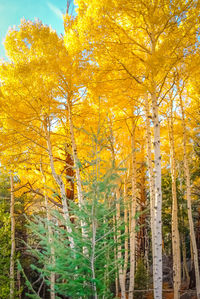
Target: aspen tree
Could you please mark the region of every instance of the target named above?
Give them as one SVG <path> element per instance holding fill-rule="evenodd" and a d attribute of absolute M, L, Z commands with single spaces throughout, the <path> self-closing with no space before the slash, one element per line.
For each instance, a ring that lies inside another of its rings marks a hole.
<path fill-rule="evenodd" d="M 25 70 L 34 72 L 34 79 L 30 82 L 24 79 L 22 85 L 26 85 L 29 94 L 28 97 L 28 103 L 32 109 L 33 107 L 30 99 L 39 97 L 41 106 L 45 105 L 38 112 L 37 118 L 39 118 L 38 122 L 40 122 L 43 115 L 43 109 L 48 112 L 50 118 L 56 109 L 58 117 L 63 114 L 63 108 L 57 110 L 60 103 L 57 99 L 58 95 L 66 100 L 66 107 L 67 113 L 66 117 L 68 118 L 72 149 L 72 155 L 74 160 L 76 179 L 77 194 L 79 207 L 82 208 L 84 203 L 83 197 L 80 168 L 80 162 L 78 158 L 77 147 L 75 139 L 74 128 L 72 114 L 72 104 L 74 95 L 78 96 L 79 85 L 78 80 L 80 72 L 78 69 L 81 66 L 73 63 L 73 58 L 69 56 L 64 46 L 62 38 L 59 38 L 55 32 L 51 31 L 49 27 L 43 25 L 39 22 L 32 22 L 23 20 L 19 30 L 14 30 L 10 31 L 6 39 L 6 43 L 8 52 L 15 65 L 16 68 L 22 66 Z M 63 202 L 64 215 L 69 225 L 69 213 L 67 205 L 67 201 L 64 182 L 61 176 L 56 171 L 54 164 L 50 136 L 48 129 L 45 129 L 45 137 L 47 144 L 53 178 L 54 178 L 60 189 Z M 83 237 L 87 238 L 86 225 L 82 220 L 81 222 Z M 43 80 L 43 85 L 38 80 L 37 75 L 38 65 L 40 65 L 40 74 Z M 16 44 L 16 52 L 9 48 L 12 43 Z M 30 47 L 27 48 L 26 44 L 24 41 L 25 36 Z M 40 38 L 40 44 L 33 42 L 39 38 Z M 55 41 L 56 42 L 57 52 L 51 50 L 55 48 Z M 77 76 L 72 77 L 73 72 L 77 72 Z M 32 130 L 34 131 L 36 127 L 32 126 Z M 37 88 L 41 85 L 41 91 Z M 68 224 L 69 233 L 71 230 Z M 19 56 L 15 53 L 19 51 Z M 21 49 L 24 55 L 21 55 Z M 55 57 L 56 63 L 53 61 Z M 48 68 L 46 67 L 46 63 L 48 64 Z M 35 90 L 34 86 L 38 86 Z M 68 66 L 66 70 L 66 65 Z M 85 252 L 85 247 L 83 249 Z"/>
<path fill-rule="evenodd" d="M 124 259 L 124 270 L 123 268 L 124 283 L 126 286 L 126 278 L 128 263 L 128 236 L 129 232 L 128 219 L 128 206 L 127 183 L 127 178 L 125 178 L 124 181 L 124 215 L 125 233 L 124 250 L 125 250 Z"/>
<path fill-rule="evenodd" d="M 151 117 L 149 109 L 148 95 L 145 95 L 144 97 L 145 113 L 146 133 L 147 143 L 147 162 L 149 175 L 150 191 L 150 204 L 151 224 L 152 244 L 152 252 L 154 257 L 155 245 L 155 240 L 154 221 L 154 216 L 155 196 L 155 189 L 154 178 L 153 167 L 152 158 L 151 139 L 151 134 L 150 119 Z"/>
<path fill-rule="evenodd" d="M 129 215 L 130 223 L 129 231 L 130 233 L 130 280 L 129 285 L 128 298 L 131 299 L 133 298 L 134 286 L 135 265 L 135 258 L 136 238 L 136 234 L 135 230 L 136 224 L 136 219 L 135 219 L 137 200 L 136 195 L 137 195 L 136 174 L 136 154 L 135 135 L 136 125 L 133 120 L 132 126 L 131 143 L 131 152 L 132 150 L 131 157 L 131 165 L 132 173 L 131 177 L 132 193 L 132 198 L 131 198 Z"/>
<path fill-rule="evenodd" d="M 147 1 L 143 2 L 139 1 L 128 2 L 124 1 L 107 1 L 103 2 L 80 0 L 77 3 L 79 7 L 76 25 L 79 31 L 79 38 L 82 40 L 86 50 L 92 45 L 92 50 L 94 53 L 94 60 L 102 69 L 102 75 L 107 74 L 110 80 L 111 74 L 117 79 L 128 78 L 133 81 L 138 83 L 138 89 L 142 85 L 150 95 L 152 108 L 152 116 L 154 135 L 154 167 L 155 177 L 154 228 L 155 233 L 154 244 L 153 266 L 154 286 L 154 298 L 159 299 L 162 297 L 162 225 L 161 217 L 162 203 L 161 176 L 160 130 L 159 104 L 161 100 L 160 96 L 162 92 L 167 77 L 176 64 L 184 58 L 184 49 L 193 50 L 196 39 L 196 28 L 194 24 L 197 20 L 198 1 Z"/>
<path fill-rule="evenodd" d="M 116 217 L 117 227 L 118 225 L 116 240 L 118 245 L 117 248 L 117 258 L 119 261 L 118 271 L 119 275 L 119 280 L 121 292 L 121 297 L 122 299 L 126 299 L 125 281 L 125 278 L 123 270 L 122 259 L 122 251 L 121 236 L 120 221 L 121 223 L 120 206 L 120 192 L 119 187 L 117 187 L 116 196 Z"/>
<path fill-rule="evenodd" d="M 170 105 L 169 110 L 170 108 L 168 123 L 169 136 L 170 152 L 170 164 L 171 168 L 172 188 L 172 242 L 173 264 L 173 272 L 174 294 L 174 299 L 176 299 L 180 298 L 181 275 L 181 267 L 180 246 L 180 238 L 178 226 L 178 205 L 177 196 L 176 183 L 176 179 L 175 146 L 174 141 L 173 108 L 173 99 L 171 94 L 170 99 Z"/>
<path fill-rule="evenodd" d="M 10 265 L 10 299 L 14 299 L 15 297 L 15 246 L 16 248 L 15 241 L 15 207 L 14 188 L 14 183 L 13 176 L 11 173 L 10 177 L 11 197 L 10 209 L 11 225 L 11 246 Z"/>
<path fill-rule="evenodd" d="M 115 240 L 117 244 L 116 253 L 115 252 L 116 258 L 117 263 L 118 261 L 118 272 L 117 270 L 118 277 L 117 277 L 116 282 L 116 296 L 118 293 L 118 279 L 119 276 L 119 284 L 121 292 L 121 297 L 122 299 L 126 299 L 126 284 L 125 286 L 126 278 L 126 271 L 128 259 L 128 251 L 127 253 L 128 247 L 127 241 L 125 238 L 125 251 L 126 249 L 124 260 L 124 266 L 122 263 L 123 256 L 122 253 L 121 229 L 121 221 L 122 223 L 121 216 L 121 203 L 120 184 L 121 182 L 119 181 L 115 191 L 116 203 L 116 218 L 114 215 L 114 224 L 116 227 L 116 233 Z M 114 142 L 113 130 L 112 126 L 112 122 L 113 121 L 109 120 L 109 141 L 112 160 L 114 167 L 116 167 L 115 147 Z M 127 208 L 124 216 L 124 220 L 126 220 L 125 224 L 126 226 L 125 231 L 127 231 Z"/>
<path fill-rule="evenodd" d="M 137 193 L 136 166 L 136 125 L 133 121 L 130 137 L 123 131 L 122 114 L 127 113 L 127 119 L 133 118 L 126 111 L 134 106 L 132 99 L 137 96 L 140 100 L 145 93 L 145 115 L 147 138 L 147 158 L 149 178 L 153 266 L 154 299 L 162 299 L 162 229 L 161 150 L 160 121 L 163 115 L 160 106 L 167 94 L 167 81 L 171 80 L 173 69 L 197 48 L 198 42 L 195 36 L 197 31 L 195 23 L 198 16 L 199 0 L 186 1 L 182 0 L 128 1 L 121 0 L 117 1 L 77 0 L 79 16 L 70 19 L 66 18 L 65 34 L 66 50 L 62 39 L 41 23 L 37 23 L 23 21 L 19 31 L 14 29 L 9 32 L 6 42 L 11 61 L 2 65 L 1 76 L 3 90 L 6 96 L 1 102 L 3 114 L 4 131 L 14 136 L 13 141 L 21 147 L 16 153 L 28 161 L 30 152 L 36 157 L 30 162 L 39 165 L 37 156 L 42 148 L 52 177 L 52 183 L 59 188 L 68 234 L 72 233 L 64 172 L 59 162 L 60 152 L 64 150 L 66 142 L 54 137 L 56 133 L 51 125 L 55 120 L 61 128 L 66 128 L 65 139 L 69 136 L 75 171 L 78 205 L 81 211 L 85 203 L 82 182 L 84 175 L 80 161 L 83 156 L 87 157 L 87 151 L 82 150 L 86 143 L 83 135 L 76 129 L 76 125 L 84 129 L 95 125 L 95 116 L 90 116 L 95 109 L 96 103 L 91 95 L 91 90 L 95 93 L 97 89 L 106 98 L 105 113 L 110 106 L 116 122 L 121 126 L 118 132 L 127 141 L 123 141 L 118 135 L 112 148 L 116 147 L 120 157 L 131 152 L 131 199 L 128 212 L 126 205 L 127 189 L 124 183 L 124 211 L 120 200 L 120 190 L 116 189 L 113 193 L 117 196 L 116 214 L 113 220 L 115 232 L 115 262 L 118 267 L 116 281 L 116 295 L 121 290 L 122 299 L 126 296 L 125 286 L 127 268 L 130 272 L 129 299 L 133 298 L 136 257 L 135 251 L 136 235 L 136 221 L 135 217 Z M 173 106 L 170 102 L 169 134 L 172 184 L 172 241 L 174 265 L 174 296 L 178 299 L 180 284 L 180 258 L 177 210 L 174 131 L 173 124 Z M 183 123 L 184 165 L 189 222 L 191 237 L 191 255 L 195 263 L 197 292 L 199 297 L 199 269 L 191 205 L 190 175 L 186 147 L 187 136 L 184 106 L 181 97 L 180 102 Z M 120 223 L 125 220 L 125 234 L 129 233 L 129 243 L 126 237 L 124 245 L 121 240 L 122 234 Z M 95 252 L 96 224 L 92 211 L 93 220 L 92 251 Z M 87 233 L 85 221 L 81 220 L 82 237 L 85 241 L 89 240 Z M 91 262 L 94 281 L 95 279 L 95 258 L 93 253 Z M 95 298 L 97 298 L 96 283 L 92 283 Z M 54 298 L 54 278 L 52 274 L 52 298 Z M 74 239 L 70 236 L 70 247 L 74 249 Z M 44 185 L 44 194 L 46 205 L 49 203 Z M 130 243 L 130 267 L 128 267 L 128 251 Z M 109 165 L 110 153 L 103 158 Z M 144 111 L 138 99 L 138 109 Z M 154 151 L 154 163 L 152 159 L 151 147 Z M 124 265 L 118 264 L 118 260 L 124 260 Z M 83 244 L 83 252 L 87 254 Z M 87 75 L 91 80 L 86 80 Z M 151 137 L 151 127 L 153 132 Z"/>
<path fill-rule="evenodd" d="M 139 230 L 137 238 L 138 240 L 137 248 L 137 252 L 136 257 L 137 255 L 137 261 L 138 259 L 141 261 L 148 255 L 146 247 L 146 225 L 145 220 L 147 216 L 145 212 L 146 206 L 146 175 L 145 158 L 145 154 L 144 150 L 145 146 L 143 136 L 141 136 L 139 141 L 140 147 L 139 146 L 140 155 L 137 159 L 137 163 L 140 165 L 138 170 L 139 174 L 138 182 L 139 188 L 140 201 L 139 202 L 139 211 L 140 215 L 138 221 L 140 229 Z M 141 126 L 142 128 L 142 123 Z"/>

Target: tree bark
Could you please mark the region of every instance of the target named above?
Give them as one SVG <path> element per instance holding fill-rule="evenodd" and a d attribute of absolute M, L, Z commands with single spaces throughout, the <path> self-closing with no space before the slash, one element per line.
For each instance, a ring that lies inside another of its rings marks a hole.
<path fill-rule="evenodd" d="M 116 289 L 119 289 L 119 285 L 120 287 L 121 293 L 121 297 L 122 299 L 126 299 L 125 282 L 124 269 L 122 265 L 122 261 L 123 257 L 122 252 L 121 235 L 121 231 L 120 227 L 121 225 L 120 198 L 120 192 L 119 187 L 118 185 L 115 192 L 116 200 L 116 218 L 114 215 L 114 224 L 116 228 L 115 229 L 116 234 L 115 235 L 115 241 L 117 245 L 115 255 L 116 255 L 117 267 L 117 276 L 118 276 L 116 280 Z M 111 125 L 109 126 L 110 132 L 110 146 L 112 158 L 112 162 L 114 167 L 116 166 L 115 163 L 115 156 L 114 141 L 112 129 Z M 117 291 L 116 293 L 116 297 L 118 295 Z"/>
<path fill-rule="evenodd" d="M 153 83 L 153 90 L 151 94 L 152 106 L 153 113 L 152 120 L 153 118 L 154 138 L 154 148 L 155 170 L 155 191 L 154 214 L 153 219 L 154 223 L 153 227 L 154 231 L 154 235 L 153 268 L 154 294 L 154 299 L 158 299 L 162 298 L 162 222 L 161 218 L 162 212 L 162 201 L 161 178 L 161 165 L 160 142 L 160 126 L 158 108 L 158 103 L 156 93 L 156 89 Z"/>
<path fill-rule="evenodd" d="M 136 183 L 136 165 L 135 144 L 135 125 L 133 124 L 131 139 L 132 159 L 132 196 L 130 206 L 130 226 L 129 230 L 130 234 L 130 279 L 129 286 L 128 299 L 133 299 L 134 285 L 135 265 L 135 257 L 136 237 L 136 231 L 135 233 L 136 221 L 135 217 L 136 211 L 136 192 L 137 188 Z"/>
<path fill-rule="evenodd" d="M 120 206 L 120 194 L 119 187 L 117 187 L 116 194 L 116 214 L 117 232 L 116 240 L 117 242 L 117 253 L 118 265 L 119 280 L 121 292 L 121 297 L 122 299 L 126 299 L 125 282 L 123 270 L 122 261 L 123 256 L 122 255 L 121 236 L 121 231 L 120 227 L 121 223 Z"/>
<path fill-rule="evenodd" d="M 155 241 L 154 243 L 155 238 L 154 225 L 154 217 L 155 197 L 155 192 L 154 177 L 153 168 L 151 146 L 151 137 L 150 118 L 150 113 L 149 108 L 148 97 L 146 94 L 144 99 L 145 101 L 145 113 L 146 127 L 147 135 L 146 133 L 147 141 L 147 162 L 149 175 L 150 189 L 150 209 L 151 221 L 151 225 L 152 245 L 152 255 L 154 258 L 155 245 Z"/>
<path fill-rule="evenodd" d="M 114 246 L 114 258 L 116 271 L 115 274 L 115 293 L 116 297 L 118 296 L 119 292 L 119 286 L 118 275 L 119 277 L 118 272 L 117 257 L 117 248 L 118 247 Z M 117 243 L 117 235 L 116 224 L 116 220 L 115 215 L 113 215 L 113 219 L 114 233 L 114 241 L 116 245 Z"/>
<path fill-rule="evenodd" d="M 175 155 L 174 138 L 173 117 L 173 101 L 171 98 L 170 103 L 170 119 L 168 119 L 169 140 L 170 148 L 170 156 L 172 187 L 172 244 L 173 266 L 173 273 L 174 295 L 174 299 L 179 299 L 180 297 L 181 275 L 181 267 L 180 246 L 180 239 L 178 225 L 178 204 L 177 200 L 176 179 L 176 174 Z"/>
<path fill-rule="evenodd" d="M 141 164 L 140 168 L 139 169 L 139 189 L 140 197 L 139 208 L 141 215 L 140 213 L 139 220 L 139 227 L 140 227 L 137 238 L 138 240 L 137 251 L 137 255 L 136 253 L 137 259 L 139 259 L 144 258 L 146 253 L 146 239 L 145 241 L 146 235 L 146 231 L 145 220 L 147 216 L 145 212 L 146 206 L 146 190 L 145 186 L 146 178 L 146 173 L 144 153 L 144 145 L 141 141 L 140 146 L 141 146 L 140 150 L 142 157 L 140 164 Z"/>
<path fill-rule="evenodd" d="M 129 229 L 128 222 L 128 209 L 127 192 L 127 182 L 125 178 L 124 183 L 124 215 L 125 233 L 124 250 L 125 250 L 124 259 L 124 268 L 123 272 L 124 280 L 125 286 L 126 284 L 126 276 L 128 264 L 128 234 L 129 232 L 128 227 Z"/>
<path fill-rule="evenodd" d="M 11 196 L 10 210 L 11 226 L 11 246 L 10 265 L 10 299 L 14 299 L 15 297 L 15 247 L 16 249 L 15 240 L 15 224 L 14 207 L 15 203 L 14 192 L 14 185 L 13 176 L 11 173 L 10 178 Z"/>
<path fill-rule="evenodd" d="M 97 289 L 96 282 L 95 265 L 95 257 L 96 239 L 96 233 L 97 225 L 95 215 L 95 205 L 93 201 L 92 210 L 92 246 L 91 261 L 92 277 L 93 281 L 92 285 L 93 289 L 94 299 L 98 299 Z"/>

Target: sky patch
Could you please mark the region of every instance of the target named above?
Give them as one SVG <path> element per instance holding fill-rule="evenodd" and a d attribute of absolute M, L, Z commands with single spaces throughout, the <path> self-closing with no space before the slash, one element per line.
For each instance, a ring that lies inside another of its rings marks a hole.
<path fill-rule="evenodd" d="M 51 3 L 49 2 L 47 2 L 47 4 L 49 8 L 59 19 L 63 20 L 63 14 L 60 9 Z"/>

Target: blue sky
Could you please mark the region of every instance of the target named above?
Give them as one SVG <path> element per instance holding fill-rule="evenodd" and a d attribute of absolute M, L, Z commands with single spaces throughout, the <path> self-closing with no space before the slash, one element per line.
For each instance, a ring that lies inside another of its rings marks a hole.
<path fill-rule="evenodd" d="M 5 53 L 3 44 L 3 40 L 7 32 L 9 27 L 13 27 L 15 25 L 19 25 L 22 18 L 33 20 L 36 18 L 40 19 L 43 23 L 49 25 L 59 33 L 57 34 L 63 33 L 63 25 L 62 14 L 64 14 L 66 10 L 66 6 L 67 2 L 66 0 L 0 0 L 0 57 L 3 58 L 5 57 Z"/>

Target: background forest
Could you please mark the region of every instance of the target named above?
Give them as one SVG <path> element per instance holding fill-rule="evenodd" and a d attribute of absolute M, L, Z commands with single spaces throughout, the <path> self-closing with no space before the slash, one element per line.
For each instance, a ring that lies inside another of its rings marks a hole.
<path fill-rule="evenodd" d="M 200 59 L 199 46 L 200 2 L 196 0 L 103 0 L 76 0 L 75 4 L 66 1 L 66 13 L 63 17 L 65 34 L 58 36 L 54 30 L 40 21 L 21 20 L 20 26 L 9 29 L 4 43 L 8 60 L 2 60 L 0 66 L 0 159 L 1 165 L 0 190 L 0 298 L 33 298 L 37 299 L 74 298 L 88 299 L 135 298 L 200 298 L 200 277 L 199 270 L 200 248 L 200 133 L 199 129 L 200 117 Z"/>

